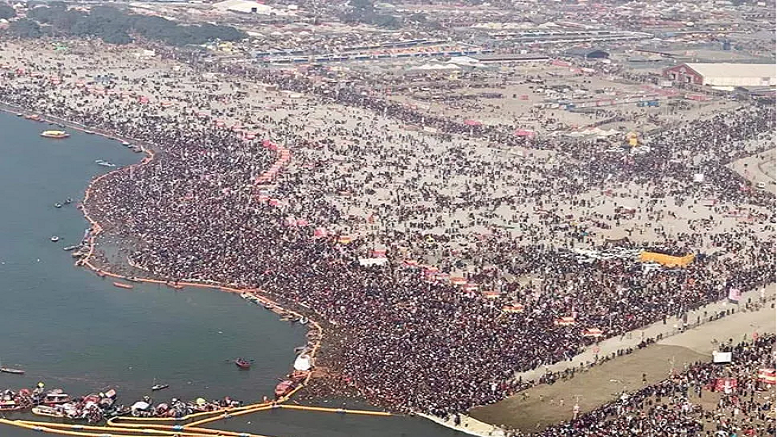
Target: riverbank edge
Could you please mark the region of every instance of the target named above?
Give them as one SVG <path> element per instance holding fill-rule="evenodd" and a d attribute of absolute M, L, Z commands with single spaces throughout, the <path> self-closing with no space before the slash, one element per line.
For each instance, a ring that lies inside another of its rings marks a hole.
<path fill-rule="evenodd" d="M 93 128 L 68 120 L 45 114 L 5 102 L 0 101 L 0 110 L 12 115 L 29 114 L 40 114 L 44 118 L 38 122 L 59 124 L 78 131 L 98 135 L 110 140 L 127 141 L 143 145 L 144 158 L 133 164 L 110 171 L 93 178 L 87 185 L 82 203 L 81 211 L 84 217 L 89 223 L 91 228 L 88 239 L 89 250 L 86 256 L 75 263 L 76 266 L 84 267 L 101 277 L 127 280 L 131 282 L 140 282 L 160 285 L 215 289 L 224 292 L 240 294 L 248 293 L 258 299 L 263 305 L 272 306 L 301 319 L 304 315 L 287 304 L 281 304 L 276 300 L 269 297 L 270 293 L 257 288 L 240 288 L 233 284 L 226 285 L 208 281 L 183 280 L 173 283 L 151 278 L 128 277 L 102 268 L 92 261 L 98 236 L 103 232 L 101 225 L 88 214 L 87 205 L 93 185 L 97 182 L 117 172 L 126 171 L 148 164 L 154 160 L 156 148 L 146 142 L 120 136 L 104 130 Z M 323 345 L 324 330 L 320 323 L 309 316 L 305 316 L 309 321 L 309 328 L 306 338 L 314 343 L 308 352 L 313 361 Z M 313 374 L 312 370 L 299 386 L 277 402 L 285 402 L 307 385 Z M 311 336 L 311 332 L 317 335 Z"/>
<path fill-rule="evenodd" d="M 86 126 L 53 116 L 43 115 L 43 122 L 54 122 L 82 132 L 90 131 L 107 139 L 143 144 L 146 156 L 139 162 L 107 172 L 92 179 L 85 190 L 82 212 L 93 229 L 89 236 L 89 251 L 87 256 L 76 264 L 88 268 L 98 275 L 135 282 L 140 282 L 171 286 L 183 286 L 201 288 L 212 288 L 231 293 L 249 293 L 255 296 L 264 304 L 274 306 L 297 317 L 303 316 L 296 304 L 282 303 L 282 298 L 268 297 L 271 293 L 255 288 L 241 288 L 235 284 L 222 284 L 210 281 L 186 280 L 173 282 L 150 278 L 127 277 L 102 268 L 95 262 L 91 262 L 97 239 L 103 228 L 89 215 L 86 207 L 93 185 L 97 182 L 117 172 L 125 171 L 151 163 L 154 159 L 156 150 L 152 145 L 129 138 L 122 137 L 100 129 L 90 129 Z M 478 420 L 464 413 L 460 414 L 462 425 L 455 425 L 452 421 L 417 412 L 412 415 L 425 418 L 445 427 L 471 435 L 486 436 L 497 436 L 505 434 L 501 428 Z M 310 323 L 318 334 L 310 354 L 314 359 L 324 343 L 324 330 L 320 323 L 309 317 Z M 15 115 L 22 113 L 37 113 L 39 112 L 0 102 L 0 110 Z M 312 371 L 300 386 L 282 400 L 287 400 L 306 385 L 312 376 Z M 541 371 L 542 366 L 524 373 Z M 305 308 L 310 313 L 316 313 L 311 308 Z M 607 340 L 618 341 L 615 336 Z M 630 332 L 643 331 L 647 327 Z M 587 354 L 588 350 L 574 358 Z M 262 186 L 257 182 L 257 187 Z"/>

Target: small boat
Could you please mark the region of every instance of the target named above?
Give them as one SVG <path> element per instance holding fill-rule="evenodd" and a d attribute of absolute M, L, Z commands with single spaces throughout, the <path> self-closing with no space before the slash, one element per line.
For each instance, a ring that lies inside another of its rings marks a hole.
<path fill-rule="evenodd" d="M 307 318 L 303 316 L 299 319 L 299 323 L 302 325 L 306 325 L 309 321 L 308 318 Z"/>
<path fill-rule="evenodd" d="M 123 145 L 126 147 L 132 147 L 132 144 L 126 141 L 123 141 L 122 144 Z"/>
<path fill-rule="evenodd" d="M 122 405 L 117 407 L 108 409 L 105 413 L 105 417 L 108 418 L 119 417 L 128 415 L 132 412 L 131 408 L 127 406 Z"/>
<path fill-rule="evenodd" d="M 54 242 L 58 242 L 59 241 L 59 237 L 55 235 L 50 238 L 50 241 Z"/>
<path fill-rule="evenodd" d="M 251 362 L 242 358 L 237 358 L 234 362 L 237 367 L 243 370 L 248 370 L 251 366 Z"/>
<path fill-rule="evenodd" d="M 56 208 L 61 208 L 62 206 L 63 205 L 59 203 L 55 203 L 54 206 Z"/>
<path fill-rule="evenodd" d="M 277 385 L 274 391 L 276 398 L 281 398 L 289 394 L 295 387 L 294 381 L 289 380 L 284 380 Z"/>
<path fill-rule="evenodd" d="M 95 134 L 95 132 L 90 130 L 84 130 L 84 133 L 91 135 Z"/>
<path fill-rule="evenodd" d="M 2 399 L 4 400 L 0 400 L 0 412 L 17 411 L 21 410 L 23 407 L 16 402 L 15 400 L 11 399 Z"/>
<path fill-rule="evenodd" d="M 22 369 L 18 369 L 6 367 L 0 367 L 0 372 L 4 373 L 22 375 L 26 372 Z"/>
<path fill-rule="evenodd" d="M 132 289 L 135 287 L 132 285 L 119 282 L 115 282 L 112 284 L 116 287 L 126 289 Z"/>
<path fill-rule="evenodd" d="M 55 389 L 45 394 L 41 403 L 48 406 L 54 405 L 68 403 L 71 399 L 69 395 L 65 393 L 60 389 Z"/>
<path fill-rule="evenodd" d="M 169 387 L 169 384 L 154 384 L 151 388 L 152 391 L 159 391 L 165 389 Z"/>
<path fill-rule="evenodd" d="M 68 251 L 72 251 L 79 248 L 81 246 L 79 245 L 71 245 L 73 246 L 68 246 L 63 248 L 63 250 Z"/>
<path fill-rule="evenodd" d="M 71 198 L 67 198 L 63 203 L 64 205 L 68 205 L 72 203 L 73 201 L 73 199 Z"/>
<path fill-rule="evenodd" d="M 174 289 L 183 289 L 184 287 L 184 286 L 177 283 L 168 283 L 167 286 Z"/>
<path fill-rule="evenodd" d="M 56 130 L 49 130 L 45 131 L 43 131 L 40 135 L 45 138 L 58 139 L 62 139 L 67 138 L 70 136 L 66 131 Z"/>
<path fill-rule="evenodd" d="M 64 418 L 65 416 L 64 412 L 60 409 L 53 407 L 45 405 L 40 405 L 32 408 L 32 413 L 39 416 L 49 417 L 56 418 Z"/>
<path fill-rule="evenodd" d="M 99 164 L 98 165 L 106 167 L 115 167 L 116 165 L 106 161 L 102 161 L 97 163 Z"/>

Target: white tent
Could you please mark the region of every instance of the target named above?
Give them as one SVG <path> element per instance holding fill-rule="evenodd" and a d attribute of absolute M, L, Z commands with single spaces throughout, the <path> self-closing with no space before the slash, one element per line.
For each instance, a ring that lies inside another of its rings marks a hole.
<path fill-rule="evenodd" d="M 460 56 L 456 57 L 452 57 L 448 63 L 451 64 L 463 66 L 472 66 L 481 65 L 480 61 L 474 58 L 466 56 Z"/>
<path fill-rule="evenodd" d="M 293 365 L 294 369 L 298 371 L 307 371 L 312 368 L 312 364 L 311 359 L 309 355 L 303 355 L 298 356 Z"/>
<path fill-rule="evenodd" d="M 151 405 L 147 403 L 142 401 L 137 402 L 131 406 L 131 410 L 147 410 L 150 406 Z"/>

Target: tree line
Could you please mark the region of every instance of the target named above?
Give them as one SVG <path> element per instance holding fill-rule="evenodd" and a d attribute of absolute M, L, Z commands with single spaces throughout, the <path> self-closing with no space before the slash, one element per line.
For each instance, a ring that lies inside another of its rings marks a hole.
<path fill-rule="evenodd" d="M 205 23 L 193 25 L 183 25 L 161 17 L 133 14 L 111 6 L 93 6 L 89 12 L 69 8 L 64 2 L 54 1 L 45 6 L 32 7 L 27 13 L 27 17 L 9 22 L 7 32 L 14 36 L 25 38 L 38 38 L 46 35 L 56 37 L 95 37 L 112 44 L 126 44 L 132 42 L 136 37 L 156 41 L 175 46 L 197 45 L 216 40 L 225 41 L 234 41 L 247 38 L 245 33 L 233 27 Z M 0 18 L 10 13 L 0 3 Z M 13 15 L 6 18 L 11 18 L 16 15 L 12 8 Z"/>

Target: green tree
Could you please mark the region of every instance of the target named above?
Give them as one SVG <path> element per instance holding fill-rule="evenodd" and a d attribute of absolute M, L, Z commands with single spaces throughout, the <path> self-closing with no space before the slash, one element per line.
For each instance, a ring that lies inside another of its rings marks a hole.
<path fill-rule="evenodd" d="M 0 3 L 0 19 L 8 19 L 16 17 L 16 12 L 14 8 L 9 5 Z"/>
<path fill-rule="evenodd" d="M 11 22 L 8 28 L 8 32 L 13 35 L 24 38 L 38 38 L 42 36 L 42 32 L 38 23 L 34 21 L 25 18 Z"/>

